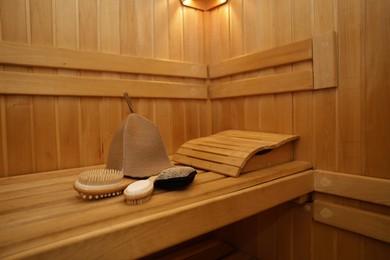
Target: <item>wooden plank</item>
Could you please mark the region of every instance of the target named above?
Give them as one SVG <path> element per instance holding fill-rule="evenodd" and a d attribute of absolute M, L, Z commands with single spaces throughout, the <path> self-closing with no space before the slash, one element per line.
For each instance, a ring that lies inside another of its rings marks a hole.
<path fill-rule="evenodd" d="M 335 32 L 331 32 L 323 34 L 317 35 L 313 38 L 313 61 L 314 83 L 314 88 L 319 89 L 333 87 L 337 86 L 338 79 L 337 78 L 337 56 L 336 37 Z"/>
<path fill-rule="evenodd" d="M 190 147 L 185 144 L 182 145 L 189 148 L 192 146 L 195 149 L 202 149 L 202 150 L 210 148 L 221 148 L 227 150 L 231 152 L 236 151 L 240 154 L 249 154 L 254 149 L 253 147 L 249 147 L 233 145 L 231 143 L 221 142 L 223 141 L 216 142 L 214 138 L 206 137 L 204 137 L 200 138 L 188 141 L 187 143 L 191 145 Z M 194 147 L 194 145 L 196 146 L 198 147 Z"/>
<path fill-rule="evenodd" d="M 33 134 L 31 120 L 32 113 L 30 104 L 31 102 L 31 97 L 25 96 L 10 96 L 5 99 L 4 114 L 6 137 L 7 139 L 5 143 L 6 147 L 8 161 L 7 163 L 9 172 L 5 175 L 11 176 L 13 175 L 24 174 L 35 170 L 34 169 L 32 138 Z"/>
<path fill-rule="evenodd" d="M 247 151 L 238 151 L 237 149 L 233 151 L 232 150 L 227 148 L 215 147 L 206 144 L 208 144 L 209 143 L 201 144 L 195 144 L 187 142 L 180 147 L 191 149 L 196 151 L 197 150 L 202 151 L 206 149 L 207 146 L 207 150 L 215 154 L 226 155 L 233 155 L 236 157 L 244 158 L 247 157 L 248 153 Z"/>
<path fill-rule="evenodd" d="M 337 171 L 355 174 L 362 174 L 365 172 L 364 167 L 366 149 L 364 143 L 364 137 L 365 129 L 364 116 L 365 84 L 364 53 L 365 49 L 364 45 L 365 39 L 362 33 L 364 27 L 360 30 L 356 30 L 356 25 L 364 23 L 365 3 L 361 2 L 352 3 L 353 2 L 340 2 L 338 19 L 339 27 L 337 34 L 339 59 L 338 66 L 339 76 L 338 97 L 338 134 L 340 140 L 338 146 L 338 161 L 339 163 Z"/>
<path fill-rule="evenodd" d="M 390 180 L 379 178 L 367 177 L 326 171 L 316 170 L 314 176 L 314 189 L 317 191 L 326 193 L 369 202 L 383 205 L 390 206 Z"/>
<path fill-rule="evenodd" d="M 314 203 L 314 220 L 323 223 L 353 232 L 389 243 L 390 241 L 390 217 L 385 215 L 375 213 L 350 207 L 338 205 L 334 203 L 323 202 L 317 199 Z"/>
<path fill-rule="evenodd" d="M 253 131 L 231 130 L 228 130 L 218 133 L 218 135 L 224 135 L 232 137 L 237 137 L 246 138 L 249 140 L 254 141 L 259 140 L 266 141 L 274 143 L 274 145 L 281 145 L 287 142 L 289 142 L 298 139 L 299 137 L 298 135 L 294 135 L 277 133 L 257 132 Z"/>
<path fill-rule="evenodd" d="M 69 186 L 68 194 L 57 201 L 58 205 L 51 205 L 45 208 L 44 204 L 30 207 L 34 214 L 24 214 L 24 219 L 15 219 L 11 222 L 6 223 L 2 222 L 2 234 L 10 234 L 6 238 L 1 235 L 2 245 L 1 255 L 19 257 L 36 256 L 49 257 L 60 256 L 66 258 L 71 255 L 75 257 L 94 257 L 95 252 L 101 256 L 107 255 L 114 257 L 125 254 L 131 258 L 138 258 L 210 231 L 311 191 L 312 187 L 312 175 L 310 171 L 296 174 L 262 184 L 261 182 L 301 171 L 311 165 L 300 162 L 295 162 L 258 172 L 246 174 L 239 179 L 225 178 L 194 185 L 184 191 L 168 192 L 156 194 L 148 203 L 135 207 L 130 207 L 123 202 L 123 198 L 118 197 L 89 203 L 81 202 L 74 199 L 73 190 Z M 156 232 L 163 234 L 163 238 L 154 236 Z M 23 236 L 15 231 L 23 229 Z M 31 190 L 25 191 L 31 195 Z M 55 202 L 56 196 L 51 196 Z M 196 223 L 190 220 L 196 218 Z M 291 188 L 283 189 L 286 185 Z M 146 233 L 145 230 L 154 230 Z M 129 247 L 134 249 L 129 251 Z M 35 191 L 39 190 L 38 186 Z"/>
<path fill-rule="evenodd" d="M 162 98 L 207 99 L 207 86 L 200 84 L 163 82 L 139 80 L 133 80 L 83 77 L 67 76 L 57 75 L 59 76 L 26 73 L 26 74 L 6 72 L 0 72 L 0 92 L 7 94 L 51 95 L 68 96 L 92 96 L 115 97 L 122 97 L 124 92 L 128 92 L 131 97 Z"/>
<path fill-rule="evenodd" d="M 175 61 L 138 57 L 101 53 L 74 50 L 59 48 L 40 47 L 6 42 L 0 42 L 0 63 L 7 64 L 30 66 L 59 68 L 68 69 L 75 69 L 116 72 L 133 73 L 184 77 L 203 78 L 207 78 L 207 69 L 205 65 L 199 64 Z"/>
<path fill-rule="evenodd" d="M 315 167 L 320 169 L 332 171 L 336 171 L 337 164 L 336 160 L 337 154 L 337 139 L 336 134 L 337 128 L 336 119 L 337 115 L 336 106 L 336 89 L 325 89 L 321 91 L 315 92 L 314 98 L 314 109 L 315 119 L 314 121 L 315 125 L 314 130 L 315 140 L 314 144 L 315 160 Z M 325 142 L 322 140 L 328 140 Z"/>
<path fill-rule="evenodd" d="M 58 99 L 56 119 L 58 120 L 58 136 L 59 168 L 64 169 L 77 167 L 81 165 L 80 148 L 81 137 L 79 133 L 80 129 L 80 106 L 80 101 L 78 97 L 62 97 Z"/>
<path fill-rule="evenodd" d="M 32 97 L 33 109 L 33 125 L 34 129 L 33 129 L 35 145 L 35 151 L 34 151 L 36 171 L 39 172 L 45 171 L 54 170 L 58 169 L 57 145 L 56 132 L 56 124 L 55 103 L 55 99 L 51 97 L 35 96 Z"/>
<path fill-rule="evenodd" d="M 226 164 L 226 165 L 230 165 L 234 166 L 239 167 L 241 166 L 243 162 L 242 158 L 238 158 L 230 155 L 228 156 L 219 155 L 212 153 L 201 151 L 192 150 L 192 149 L 179 148 L 176 152 L 178 154 L 185 156 L 203 159 L 209 161 Z"/>
<path fill-rule="evenodd" d="M 209 67 L 209 78 L 215 78 L 244 72 L 261 69 L 283 65 L 312 59 L 311 40 L 304 40 L 294 43 L 285 45 L 267 50 L 245 55 L 227 60 L 212 64 Z"/>
<path fill-rule="evenodd" d="M 390 49 L 388 47 L 390 42 L 389 25 L 390 2 L 383 0 L 379 1 L 370 1 L 370 4 L 366 4 L 366 12 L 365 23 L 366 29 L 365 46 L 365 58 L 364 62 L 365 74 L 365 87 L 364 89 L 365 109 L 363 113 L 365 130 L 364 134 L 365 142 L 365 165 L 364 172 L 368 175 L 374 177 L 389 178 L 390 161 L 387 155 L 390 148 L 389 129 L 390 131 L 390 119 L 389 106 L 390 94 L 388 81 L 390 83 L 389 66 Z"/>
<path fill-rule="evenodd" d="M 217 83 L 211 84 L 209 91 L 209 97 L 212 99 L 258 95 L 301 91 L 313 89 L 313 79 L 311 70 L 306 70 L 304 71 L 297 71 L 270 75 L 258 77 L 251 79 L 240 80 L 224 83 Z"/>
<path fill-rule="evenodd" d="M 198 158 L 184 156 L 180 154 L 175 154 L 173 160 L 177 162 L 180 162 L 180 164 L 189 165 L 206 170 L 212 171 L 234 177 L 238 176 L 240 172 L 240 168 L 239 167 L 227 165 L 210 161 L 201 159 L 196 159 Z"/>
<path fill-rule="evenodd" d="M 314 110 L 314 95 L 312 91 L 307 91 L 303 92 L 297 92 L 293 93 L 293 106 L 292 110 L 293 114 L 293 133 L 299 134 L 301 137 L 297 143 L 295 149 L 295 156 L 307 160 L 314 162 L 314 155 L 315 151 L 314 142 L 314 121 L 315 117 Z M 313 1 L 309 0 L 303 0 L 299 1 L 291 1 L 291 8 L 292 28 L 291 26 L 292 33 L 291 37 L 292 42 L 298 41 L 309 38 L 312 38 L 313 34 L 313 18 L 312 9 Z M 305 62 L 301 62 L 297 64 L 293 64 L 293 71 L 307 70 L 312 68 L 312 61 L 307 61 Z"/>

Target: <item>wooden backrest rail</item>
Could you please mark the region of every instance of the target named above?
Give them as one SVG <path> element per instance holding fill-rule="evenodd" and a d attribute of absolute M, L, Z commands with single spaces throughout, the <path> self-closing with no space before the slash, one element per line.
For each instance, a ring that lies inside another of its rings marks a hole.
<path fill-rule="evenodd" d="M 209 66 L 209 76 L 211 80 L 221 77 L 231 76 L 242 73 L 264 69 L 270 69 L 279 67 L 285 65 L 292 65 L 296 63 L 308 61 L 311 63 L 309 69 L 285 72 L 284 69 L 282 73 L 275 68 L 272 72 L 267 71 L 267 75 L 262 75 L 249 78 L 230 80 L 222 82 L 211 82 L 210 87 L 210 99 L 229 98 L 236 97 L 303 91 L 336 87 L 337 86 L 336 41 L 336 36 L 334 32 L 330 32 L 302 41 L 293 43 L 267 50 L 229 59 Z"/>
<path fill-rule="evenodd" d="M 390 243 L 390 216 L 384 214 L 376 213 L 366 210 L 338 204 L 333 202 L 323 201 L 320 199 L 315 199 L 314 204 L 314 220 L 323 223 L 347 230 L 383 241 Z M 314 173 L 314 191 L 364 201 L 390 207 L 390 180 L 384 179 L 361 176 L 316 170 Z"/>
<path fill-rule="evenodd" d="M 180 77 L 199 78 L 203 79 L 207 78 L 207 68 L 204 64 L 199 64 L 176 61 L 148 58 L 112 54 L 91 52 L 56 48 L 34 46 L 0 41 L 0 64 L 6 64 L 30 66 L 41 67 L 69 69 L 111 72 L 170 76 Z"/>
<path fill-rule="evenodd" d="M 212 80 L 218 78 L 251 71 L 277 67 L 307 61 L 311 62 L 311 68 L 307 69 L 280 73 L 276 71 L 269 75 L 217 83 L 211 82 L 190 83 L 186 80 L 182 83 L 174 83 L 167 78 L 164 83 L 153 80 L 138 80 L 128 81 L 120 78 L 116 80 L 104 78 L 87 79 L 78 76 L 70 77 L 54 75 L 51 78 L 34 73 L 13 74 L 5 73 L 0 73 L 0 93 L 11 94 L 21 94 L 95 96 L 121 96 L 124 90 L 134 97 L 159 98 L 175 98 L 214 99 L 292 92 L 334 87 L 337 85 L 335 32 L 330 32 L 313 38 L 234 58 L 209 65 L 139 57 L 35 46 L 5 42 L 0 42 L 0 64 L 35 67 L 111 72 L 187 78 L 208 79 Z"/>
<path fill-rule="evenodd" d="M 55 96 L 90 96 L 113 97 L 122 97 L 124 92 L 128 92 L 130 96 L 134 97 L 155 98 L 169 98 L 192 99 L 207 99 L 207 88 L 204 84 L 182 83 L 159 81 L 116 79 L 108 78 L 86 77 L 51 75 L 47 75 L 32 73 L 8 72 L 0 72 L 0 92 L 6 94 L 50 95 Z"/>

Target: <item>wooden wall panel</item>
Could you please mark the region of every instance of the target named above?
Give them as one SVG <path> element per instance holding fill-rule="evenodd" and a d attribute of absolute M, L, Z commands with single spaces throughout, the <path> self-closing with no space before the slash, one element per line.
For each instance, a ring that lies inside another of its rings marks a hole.
<path fill-rule="evenodd" d="M 365 47 L 365 62 L 364 66 L 365 70 L 365 116 L 364 120 L 366 127 L 365 135 L 366 147 L 366 158 L 365 173 L 370 176 L 385 178 L 389 178 L 390 159 L 388 160 L 386 154 L 390 147 L 390 139 L 388 135 L 390 126 L 389 100 L 390 100 L 389 80 L 390 78 L 389 73 L 390 65 L 389 63 L 390 51 L 388 47 L 390 40 L 390 2 L 385 0 L 377 1 L 367 0 L 366 4 L 365 29 L 366 36 Z"/>
<path fill-rule="evenodd" d="M 387 101 L 390 97 L 386 84 L 388 80 L 389 2 L 385 0 L 298 0 L 261 1 L 257 0 L 236 0 L 207 12 L 183 8 L 177 0 L 126 1 L 122 0 L 0 0 L 0 40 L 35 45 L 156 58 L 197 63 L 212 64 L 226 59 L 309 38 L 335 30 L 338 53 L 338 89 L 332 89 L 220 99 L 211 101 L 134 97 L 136 110 L 154 122 L 160 129 L 169 153 L 173 153 L 178 145 L 186 140 L 230 128 L 291 133 L 302 136 L 295 148 L 295 158 L 309 161 L 318 169 L 384 178 L 389 178 L 389 161 L 384 157 L 390 146 L 387 136 L 390 121 Z M 127 113 L 126 103 L 118 97 L 67 97 L 12 95 L 0 95 L 0 157 L 0 175 L 4 176 L 99 163 L 104 163 L 114 130 Z M 244 226 L 253 234 L 253 225 L 259 232 L 254 244 L 239 243 L 263 258 L 312 259 L 385 259 L 389 249 L 388 245 L 362 236 L 311 221 L 311 212 L 303 207 L 296 208 L 285 205 L 252 217 Z M 17 65 L 0 65 L 2 70 L 88 77 L 160 81 L 187 83 L 205 83 L 201 80 L 130 73 L 96 72 L 21 67 Z M 226 82 L 274 73 L 307 70 L 312 64 L 308 61 L 296 64 L 231 76 L 211 81 L 210 83 Z M 337 197 L 327 196 L 328 201 L 374 210 L 375 206 L 342 200 Z M 23 154 L 23 162 L 19 163 L 19 154 Z M 342 248 L 356 248 L 347 251 Z"/>
<path fill-rule="evenodd" d="M 79 51 L 88 51 L 100 54 L 130 55 L 142 58 L 155 58 L 201 64 L 204 63 L 204 54 L 203 12 L 194 10 L 184 10 L 179 1 L 173 0 L 162 1 L 88 0 L 84 1 L 74 0 L 69 1 L 57 0 L 0 0 L 0 39 L 4 41 L 29 44 L 33 46 L 56 47 Z M 4 176 L 96 164 L 103 164 L 106 160 L 110 142 L 115 128 L 127 114 L 128 110 L 122 98 L 108 97 L 49 96 L 30 96 L 22 93 L 15 95 L 1 95 L 0 101 L 1 113 L 1 153 L 2 157 L 0 175 Z M 190 103 L 165 97 L 160 98 L 157 93 L 152 97 L 145 97 L 141 95 L 133 100 L 137 111 L 151 120 L 160 128 L 169 153 L 174 153 L 176 147 L 185 140 L 207 134 L 202 123 L 208 111 L 203 108 L 204 100 L 186 100 Z M 95 79 L 140 80 L 171 82 L 196 85 L 205 83 L 203 79 L 196 80 L 177 77 L 157 76 L 151 75 L 147 76 L 134 73 L 100 72 L 72 69 L 59 69 L 24 66 L 13 65 L 1 65 L 0 69 L 6 71 L 30 72 L 36 74 L 50 74 L 54 76 L 91 77 Z M 16 156 L 23 152 L 23 163 L 17 163 Z M 21 125 L 22 120 L 24 128 L 15 132 L 15 125 Z M 191 115 L 195 120 L 182 120 L 187 114 Z M 181 117 L 177 108 L 184 109 Z M 184 44 L 192 47 L 184 51 Z M 23 102 L 23 111 L 14 107 L 21 107 Z M 175 125 L 179 126 L 177 130 L 172 129 Z"/>
<path fill-rule="evenodd" d="M 389 132 L 387 107 L 383 101 L 389 99 L 387 88 L 383 85 L 388 81 L 384 70 L 388 67 L 384 61 L 389 55 L 384 45 L 388 45 L 389 25 L 389 4 L 385 1 L 370 1 L 328 0 L 316 1 L 311 0 L 297 1 L 253 1 L 238 1 L 228 3 L 230 26 L 230 51 L 213 58 L 212 63 L 225 59 L 230 54 L 236 56 L 308 38 L 332 31 L 336 32 L 338 88 L 334 89 L 297 92 L 292 94 L 292 103 L 287 102 L 288 98 L 279 94 L 232 98 L 224 100 L 213 100 L 213 116 L 218 118 L 213 121 L 214 131 L 230 127 L 241 129 L 280 131 L 290 131 L 301 136 L 295 148 L 295 158 L 311 161 L 316 168 L 362 175 L 390 178 L 388 160 L 383 156 L 390 147 L 385 132 Z M 388 252 L 388 246 L 356 234 L 307 220 L 304 225 L 311 225 L 312 229 L 306 237 L 305 241 L 312 248 L 300 251 L 305 258 L 293 258 L 285 256 L 289 259 L 368 259 L 385 259 L 384 255 Z M 275 257 L 273 248 L 275 244 L 283 245 L 283 234 L 276 235 L 275 226 L 271 223 L 268 228 L 272 230 L 270 237 L 274 242 L 264 254 Z M 296 71 L 305 70 L 312 65 L 308 62 L 302 62 L 291 67 L 276 68 L 275 71 Z M 259 75 L 267 75 L 270 71 L 265 70 L 224 79 L 227 85 L 232 80 Z M 356 202 L 341 200 L 343 204 L 375 211 L 373 205 L 363 206 Z M 252 225 L 260 225 L 259 220 L 264 217 L 258 216 L 246 221 Z M 350 252 L 342 251 L 345 247 L 357 249 Z M 210 46 L 220 46 L 219 38 Z M 277 128 L 277 121 L 282 121 L 286 124 Z M 330 200 L 340 202 L 339 198 L 330 196 Z M 377 254 L 372 250 L 377 246 L 379 250 Z M 294 237 L 293 244 L 297 244 L 298 238 Z M 290 124 L 287 115 L 292 113 Z M 260 244 L 256 250 L 264 249 Z M 300 215 L 299 222 L 305 218 Z M 284 235 L 290 236 L 288 230 Z"/>
<path fill-rule="evenodd" d="M 314 100 L 313 93 L 308 92 L 293 93 L 294 107 L 293 105 L 294 117 L 294 133 L 300 135 L 300 139 L 296 147 L 296 158 L 302 160 L 310 160 L 314 166 L 315 159 L 315 148 L 314 144 L 315 136 L 313 132 L 314 130 Z M 291 8 L 292 30 L 292 40 L 296 41 L 304 39 L 313 35 L 313 1 L 309 0 L 302 1 L 291 1 Z M 306 70 L 310 65 L 308 62 L 293 65 L 293 71 Z"/>

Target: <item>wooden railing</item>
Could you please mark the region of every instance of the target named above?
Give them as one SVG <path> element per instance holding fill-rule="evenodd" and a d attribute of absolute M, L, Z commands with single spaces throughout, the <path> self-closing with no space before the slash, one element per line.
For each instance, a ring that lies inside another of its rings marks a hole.
<path fill-rule="evenodd" d="M 331 32 L 323 35 L 317 36 L 311 39 L 293 43 L 263 51 L 258 52 L 230 59 L 213 64 L 209 66 L 209 78 L 214 79 L 265 69 L 268 69 L 307 61 L 311 63 L 311 67 L 302 71 L 277 72 L 277 69 L 271 74 L 223 82 L 211 83 L 209 91 L 209 97 L 213 99 L 237 97 L 301 91 L 333 87 L 337 86 L 335 33 Z"/>
<path fill-rule="evenodd" d="M 56 68 L 96 71 L 157 75 L 182 77 L 197 78 L 203 79 L 207 77 L 207 67 L 202 64 L 198 64 L 167 60 L 120 55 L 104 53 L 90 52 L 66 49 L 43 47 L 5 42 L 0 42 L 0 64 L 6 64 L 30 66 Z"/>
<path fill-rule="evenodd" d="M 353 207 L 348 205 L 342 205 L 332 201 L 326 201 L 319 198 L 314 200 L 314 220 L 330 225 L 390 243 L 390 216 L 382 212 L 376 212 L 362 208 Z M 390 180 L 377 178 L 338 173 L 316 170 L 314 176 L 314 191 L 361 201 L 378 205 L 388 209 L 390 205 Z"/>
<path fill-rule="evenodd" d="M 176 61 L 118 55 L 102 53 L 79 51 L 75 50 L 43 47 L 4 42 L 0 42 L 0 64 L 37 68 L 62 69 L 76 70 L 76 74 L 80 71 L 85 71 L 140 74 L 152 76 L 151 80 L 131 80 L 124 78 L 119 78 L 100 77 L 96 75 L 87 77 L 74 75 L 49 75 L 38 73 L 0 72 L 0 93 L 9 94 L 68 96 L 103 96 L 107 97 L 120 96 L 126 91 L 133 97 L 162 98 L 207 99 L 207 88 L 204 83 L 186 82 L 182 80 L 173 83 L 170 77 L 192 78 L 203 79 L 207 78 L 207 66 L 203 65 Z M 165 76 L 164 81 L 154 79 L 153 76 Z"/>
<path fill-rule="evenodd" d="M 312 65 L 310 69 L 272 74 L 268 75 L 216 83 L 211 82 L 209 86 L 204 82 L 197 83 L 164 81 L 164 83 L 153 80 L 133 80 L 97 78 L 55 75 L 44 75 L 24 73 L 20 74 L 5 72 L 0 73 L 0 93 L 11 94 L 21 94 L 93 96 L 121 96 L 124 90 L 137 97 L 145 97 L 211 99 L 300 91 L 332 87 L 337 86 L 336 69 L 335 33 L 331 32 L 313 38 L 242 56 L 237 57 L 209 65 L 189 63 L 184 62 L 82 51 L 34 46 L 4 42 L 0 42 L 0 64 L 9 65 L 90 71 L 124 73 L 172 77 L 207 79 L 213 80 L 219 78 L 257 70 L 273 68 L 305 61 L 309 61 Z"/>

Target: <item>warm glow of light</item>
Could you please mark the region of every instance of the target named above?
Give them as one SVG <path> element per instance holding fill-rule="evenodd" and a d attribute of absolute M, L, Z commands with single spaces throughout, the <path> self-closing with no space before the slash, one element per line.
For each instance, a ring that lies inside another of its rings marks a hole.
<path fill-rule="evenodd" d="M 182 4 L 185 6 L 190 7 L 204 11 L 209 10 L 223 4 L 227 2 L 227 0 L 181 0 Z"/>

